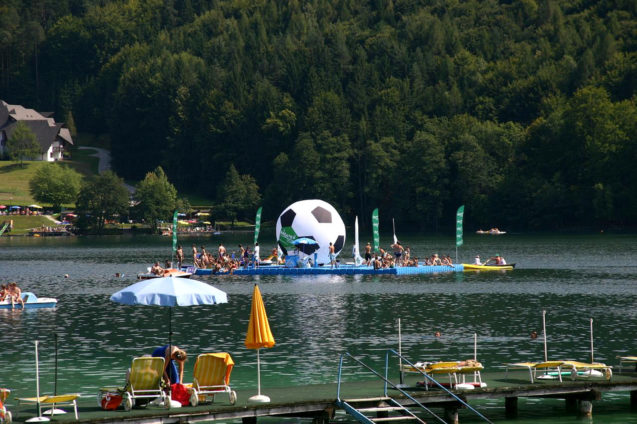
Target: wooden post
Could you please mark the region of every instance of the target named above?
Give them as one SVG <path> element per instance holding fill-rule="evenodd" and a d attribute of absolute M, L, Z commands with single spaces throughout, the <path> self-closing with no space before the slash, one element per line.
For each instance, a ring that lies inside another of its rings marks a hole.
<path fill-rule="evenodd" d="M 312 424 L 329 424 L 330 419 L 330 415 L 328 411 L 323 411 L 322 414 L 314 416 L 312 420 Z"/>
<path fill-rule="evenodd" d="M 637 409 L 637 390 L 634 390 L 630 392 L 630 405 L 631 409 Z"/>
<path fill-rule="evenodd" d="M 517 417 L 518 411 L 518 397 L 506 397 L 505 400 L 505 414 L 507 418 L 513 418 Z"/>
<path fill-rule="evenodd" d="M 572 396 L 567 396 L 565 399 L 565 406 L 567 411 L 577 411 L 577 406 L 578 406 L 577 402 L 578 400 L 576 397 Z"/>
<path fill-rule="evenodd" d="M 580 404 L 579 411 L 581 416 L 584 417 L 592 417 L 592 401 L 588 400 L 580 400 Z"/>
<path fill-rule="evenodd" d="M 601 400 L 601 392 L 597 390 L 592 390 L 584 396 L 579 397 L 579 410 L 580 416 L 589 418 L 592 417 L 592 411 L 593 407 L 592 400 Z"/>
<path fill-rule="evenodd" d="M 458 409 L 457 407 L 445 407 L 444 411 L 445 413 L 445 419 L 448 424 L 459 424 Z"/>

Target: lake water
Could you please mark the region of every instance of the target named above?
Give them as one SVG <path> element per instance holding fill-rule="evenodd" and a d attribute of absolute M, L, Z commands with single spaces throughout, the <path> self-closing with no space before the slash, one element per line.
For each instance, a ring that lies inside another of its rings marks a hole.
<path fill-rule="evenodd" d="M 468 235 L 459 251 L 460 262 L 469 262 L 476 253 L 486 258 L 497 252 L 518 265 L 513 272 L 463 273 L 412 276 L 200 277 L 228 294 L 229 304 L 173 309 L 173 342 L 191 354 L 184 374 L 191 375 L 196 353 L 215 351 L 230 351 L 236 363 L 231 384 L 242 390 L 256 387 L 256 352 L 243 346 L 248 323 L 253 283 L 259 283 L 277 346 L 261 350 L 263 393 L 268 387 L 337 381 L 338 355 L 347 351 L 382 368 L 386 348 L 398 348 L 398 318 L 402 324 L 402 350 L 412 361 L 473 358 L 473 333 L 478 334 L 478 358 L 488 369 L 508 362 L 543 360 L 542 311 L 546 310 L 548 357 L 590 361 L 590 317 L 594 320 L 595 360 L 616 366 L 616 355 L 637 355 L 637 236 L 608 234 L 552 236 L 506 234 L 502 236 Z M 34 340 L 40 340 L 41 392 L 54 392 L 55 338 L 58 334 L 58 392 L 77 392 L 93 397 L 101 386 L 121 385 L 132 357 L 151 352 L 154 348 L 167 343 L 169 314 L 167 308 L 117 305 L 109 301 L 110 294 L 134 282 L 136 276 L 154 261 L 170 257 L 170 238 L 155 236 L 116 236 L 97 238 L 0 238 L 0 282 L 17 281 L 24 290 L 60 301 L 54 310 L 0 311 L 1 386 L 13 389 L 12 398 L 35 395 Z M 504 401 L 478 403 L 482 412 L 497 423 L 556 423 L 580 421 L 564 408 L 563 400 L 520 400 L 518 419 L 504 419 Z M 591 423 L 637 423 L 637 413 L 630 413 L 627 393 L 604 393 L 603 400 L 595 403 Z M 455 256 L 454 237 L 401 236 L 402 241 L 412 249 L 412 256 L 424 256 L 437 252 Z M 231 251 L 239 243 L 252 245 L 252 233 L 180 239 L 186 253 L 193 242 L 214 251 L 220 241 Z M 274 245 L 274 234 L 261 233 L 261 250 L 267 253 Z M 348 417 L 337 415 L 337 422 L 354 422 Z M 477 422 L 469 416 L 461 414 L 461 422 Z M 383 236 L 381 242 L 387 246 L 392 236 Z M 533 330 L 540 335 L 535 341 L 528 336 Z"/>

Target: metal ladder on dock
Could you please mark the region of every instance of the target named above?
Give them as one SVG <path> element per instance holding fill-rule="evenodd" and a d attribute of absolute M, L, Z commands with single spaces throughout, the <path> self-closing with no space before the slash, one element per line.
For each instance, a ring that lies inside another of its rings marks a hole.
<path fill-rule="evenodd" d="M 426 424 L 423 420 L 417 416 L 398 401 L 388 395 L 388 387 L 390 386 L 412 402 L 416 406 L 425 411 L 443 424 L 447 422 L 440 417 L 404 390 L 402 384 L 396 384 L 390 381 L 388 376 L 390 355 L 396 356 L 402 361 L 414 367 L 416 366 L 393 349 L 387 349 L 385 357 L 385 371 L 382 375 L 364 363 L 347 352 L 342 354 L 339 361 L 337 391 L 337 405 L 361 423 L 366 424 L 389 422 L 411 422 L 419 424 Z M 341 399 L 341 389 L 343 365 L 346 356 L 370 372 L 384 381 L 384 396 L 380 398 L 352 399 Z M 487 423 L 493 424 L 491 421 L 429 375 L 421 373 L 427 383 L 426 388 L 430 384 L 437 387 L 448 394 L 451 398 L 461 404 Z M 367 416 L 376 412 L 377 418 Z"/>
<path fill-rule="evenodd" d="M 376 398 L 352 399 L 342 400 L 340 405 L 347 413 L 355 418 L 358 422 L 369 424 L 391 422 L 410 422 L 420 424 L 427 424 L 421 419 L 395 400 L 389 397 L 378 397 Z M 372 417 L 371 414 L 376 414 L 376 417 Z"/>

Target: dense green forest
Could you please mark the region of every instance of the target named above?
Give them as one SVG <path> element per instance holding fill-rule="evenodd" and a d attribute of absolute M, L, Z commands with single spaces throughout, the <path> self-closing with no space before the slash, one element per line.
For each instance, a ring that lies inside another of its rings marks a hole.
<path fill-rule="evenodd" d="M 332 203 L 347 220 L 355 214 L 367 220 L 373 208 L 380 207 L 381 219 L 395 217 L 402 227 L 444 232 L 452 228 L 458 205 L 466 205 L 465 222 L 468 228 L 545 229 L 627 227 L 637 225 L 637 107 L 637 3 L 633 0 L 510 0 L 506 1 L 412 0 L 0 0 L 0 99 L 43 110 L 54 110 L 59 120 L 72 119 L 80 132 L 110 133 L 116 173 L 126 179 L 139 179 L 160 165 L 179 190 L 217 197 L 232 166 L 237 182 L 257 183 L 263 201 L 265 218 L 275 218 L 291 201 L 318 197 Z M 254 210 L 239 213 L 252 218 Z"/>

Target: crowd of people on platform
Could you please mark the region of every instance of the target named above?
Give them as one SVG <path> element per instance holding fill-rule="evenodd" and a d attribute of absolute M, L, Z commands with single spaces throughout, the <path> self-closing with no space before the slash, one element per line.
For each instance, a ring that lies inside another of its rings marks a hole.
<path fill-rule="evenodd" d="M 0 302 L 10 302 L 14 309 L 16 304 L 20 304 L 24 309 L 24 301 L 22 298 L 22 292 L 15 281 L 9 283 L 0 285 Z"/>
<path fill-rule="evenodd" d="M 257 242 L 252 250 L 249 246 L 238 245 L 238 251 L 228 252 L 224 245 L 220 242 L 216 253 L 211 253 L 203 245 L 198 248 L 194 243 L 192 246 L 192 253 L 193 263 L 197 268 L 204 269 L 212 269 L 214 273 L 223 273 L 227 272 L 231 273 L 236 269 L 241 268 L 258 267 L 261 261 L 260 254 L 260 248 Z M 183 248 L 180 245 L 177 250 L 177 259 L 180 269 L 184 260 Z M 278 263 L 278 254 L 276 248 L 272 250 L 272 254 L 268 259 L 274 263 Z"/>
<path fill-rule="evenodd" d="M 391 245 L 392 253 L 380 248 L 378 253 L 372 254 L 372 247 L 369 241 L 365 247 L 365 264 L 374 267 L 374 269 L 389 268 L 400 266 L 405 266 L 416 267 L 420 265 L 435 266 L 453 266 L 453 261 L 449 255 L 440 255 L 436 253 L 421 260 L 417 257 L 411 257 L 411 250 L 409 246 L 403 246 L 398 240 Z"/>
<path fill-rule="evenodd" d="M 198 247 L 193 243 L 192 248 L 192 257 L 194 266 L 201 269 L 212 269 L 212 273 L 231 273 L 236 269 L 243 268 L 258 267 L 261 262 L 259 243 L 255 244 L 254 248 L 240 244 L 237 250 L 230 253 L 221 242 L 215 252 L 211 253 L 203 246 Z M 372 266 L 376 269 L 400 267 L 405 266 L 409 267 L 426 266 L 453 266 L 453 261 L 450 255 L 440 255 L 436 253 L 423 258 L 412 257 L 410 246 L 404 246 L 398 240 L 390 246 L 391 250 L 380 248 L 378 252 L 374 252 L 370 242 L 365 245 L 363 265 Z M 285 264 L 285 258 L 280 256 L 276 246 L 266 260 L 272 264 Z M 485 263 L 481 263 L 478 255 L 474 262 L 482 265 L 492 263 L 500 265 L 506 263 L 502 256 L 496 255 L 488 259 Z M 184 263 L 184 253 L 181 244 L 177 250 L 177 256 L 178 270 Z M 337 265 L 336 255 L 330 250 L 330 263 L 333 267 Z M 160 275 L 161 268 L 157 262 L 151 271 Z"/>

